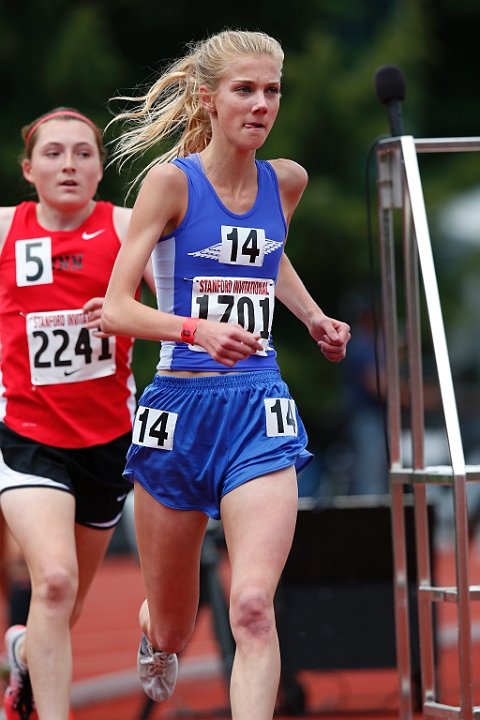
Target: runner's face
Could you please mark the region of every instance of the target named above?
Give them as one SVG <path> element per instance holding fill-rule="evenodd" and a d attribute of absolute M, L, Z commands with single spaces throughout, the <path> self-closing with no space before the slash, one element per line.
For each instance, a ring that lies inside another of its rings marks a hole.
<path fill-rule="evenodd" d="M 60 210 L 70 211 L 82 208 L 93 198 L 103 174 L 103 169 L 93 129 L 81 120 L 71 120 L 53 119 L 46 122 L 37 129 L 37 140 L 33 148 L 31 159 L 23 160 L 23 172 L 26 179 L 35 185 L 40 201 Z"/>
<path fill-rule="evenodd" d="M 245 55 L 229 64 L 216 92 L 212 94 L 205 93 L 206 109 L 211 115 L 213 133 L 218 132 L 241 150 L 256 150 L 264 143 L 272 127 L 279 109 L 281 72 L 279 66 L 267 55 Z"/>

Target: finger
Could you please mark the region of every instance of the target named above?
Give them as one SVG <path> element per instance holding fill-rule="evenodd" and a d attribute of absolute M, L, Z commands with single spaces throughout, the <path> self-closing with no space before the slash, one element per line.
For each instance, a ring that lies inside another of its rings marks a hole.
<path fill-rule="evenodd" d="M 329 332 L 325 333 L 323 337 L 323 341 L 327 344 L 340 345 L 344 344 L 344 341 L 339 334 L 338 334 L 336 330 L 333 330 L 333 332 Z"/>
<path fill-rule="evenodd" d="M 346 346 L 334 346 L 321 342 L 320 341 L 319 346 L 322 352 L 326 358 L 332 361 L 339 361 L 343 359 L 346 355 Z"/>
<path fill-rule="evenodd" d="M 243 352 L 248 348 L 248 355 L 259 351 L 263 351 L 263 347 L 257 338 L 247 331 L 241 329 L 241 331 L 237 332 L 225 342 L 224 347 L 228 349 L 234 349 Z"/>
<path fill-rule="evenodd" d="M 344 343 L 337 345 L 332 344 L 321 341 L 319 345 L 324 351 L 329 352 L 333 354 L 340 354 L 346 352 L 346 344 Z"/>
<path fill-rule="evenodd" d="M 101 315 L 97 315 L 89 319 L 87 323 L 85 323 L 85 327 L 88 329 L 99 329 Z"/>
<path fill-rule="evenodd" d="M 229 357 L 235 359 L 235 361 L 246 359 L 256 352 L 256 351 L 242 343 L 234 345 L 225 346 L 221 349 L 220 354 L 224 357 Z"/>
<path fill-rule="evenodd" d="M 245 332 L 240 341 L 242 345 L 246 345 L 251 348 L 252 352 L 263 351 L 263 347 L 259 340 L 259 336 L 257 337 L 246 331 Z"/>
<path fill-rule="evenodd" d="M 341 342 L 339 334 L 333 324 L 331 322 L 324 327 L 325 332 L 324 339 L 328 342 L 332 342 L 336 343 Z"/>
<path fill-rule="evenodd" d="M 102 297 L 95 297 L 88 300 L 84 305 L 82 309 L 84 313 L 88 313 L 97 310 L 101 310 L 103 306 L 104 298 Z"/>

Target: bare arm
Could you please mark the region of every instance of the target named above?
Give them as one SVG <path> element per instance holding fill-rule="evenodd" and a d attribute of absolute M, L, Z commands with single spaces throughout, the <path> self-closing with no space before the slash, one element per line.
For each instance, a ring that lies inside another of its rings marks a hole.
<path fill-rule="evenodd" d="M 113 211 L 113 222 L 115 230 L 120 241 L 120 244 L 124 242 L 128 229 L 132 213 L 132 209 L 118 206 L 114 206 Z M 100 323 L 102 309 L 104 301 L 104 297 L 97 296 L 89 299 L 83 307 L 83 311 L 90 314 L 90 319 L 87 325 L 88 328 L 96 330 Z M 142 277 L 155 295 L 155 284 L 151 259 L 149 259 Z M 93 333 L 101 337 L 107 337 L 104 333 L 98 332 Z"/>
<path fill-rule="evenodd" d="M 126 335 L 144 339 L 181 341 L 181 330 L 185 317 L 171 315 L 143 305 L 135 300 L 135 292 L 155 245 L 160 237 L 178 227 L 186 212 L 188 197 L 188 189 L 186 177 L 182 171 L 173 165 L 163 164 L 154 167 L 147 175 L 137 198 L 128 230 L 114 266 L 102 313 L 102 330 L 109 334 Z M 195 343 L 203 347 L 217 361 L 231 367 L 239 360 L 244 359 L 262 348 L 257 339 L 239 325 L 211 322 L 207 320 L 200 320 L 195 335 Z"/>
<path fill-rule="evenodd" d="M 121 243 L 123 243 L 126 237 L 132 214 L 132 209 L 123 207 L 115 206 L 113 213 L 113 220 L 116 231 Z M 143 278 L 153 293 L 156 292 L 151 259 L 149 260 L 143 274 Z"/>
<path fill-rule="evenodd" d="M 16 208 L 14 205 L 10 207 L 0 207 L 0 253 L 1 253 L 12 223 Z"/>
<path fill-rule="evenodd" d="M 308 182 L 308 175 L 304 168 L 294 161 L 280 158 L 282 159 L 271 160 L 270 163 L 273 167 L 277 176 L 279 187 L 282 206 L 288 228 L 290 223 L 292 216 L 299 202 Z"/>
<path fill-rule="evenodd" d="M 350 338 L 350 328 L 348 324 L 328 317 L 323 312 L 310 295 L 286 255 L 284 254 L 281 261 L 279 274 L 276 289 L 276 297 L 297 317 L 304 323 L 328 360 L 335 362 L 342 360 L 346 354 L 346 346 Z"/>
<path fill-rule="evenodd" d="M 323 353 L 330 361 L 337 362 L 344 358 L 346 353 L 346 346 L 350 338 L 350 328 L 346 323 L 327 317 L 312 298 L 285 253 L 281 260 L 276 288 L 276 297 L 297 317 L 306 325 L 310 334 L 317 342 Z M 272 162 L 278 178 L 282 204 L 286 220 L 288 225 L 306 186 L 308 179 L 306 171 L 300 166 L 292 161 L 281 159 Z"/>

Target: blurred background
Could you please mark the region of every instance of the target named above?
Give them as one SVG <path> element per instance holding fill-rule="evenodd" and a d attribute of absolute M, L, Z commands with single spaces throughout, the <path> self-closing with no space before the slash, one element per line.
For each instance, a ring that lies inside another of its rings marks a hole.
<path fill-rule="evenodd" d="M 478 32 L 480 25 L 480 5 L 477 0 L 248 0 L 241 3 L 143 0 L 22 0 L 0 1 L 0 188 L 2 205 L 15 204 L 32 194 L 20 176 L 21 127 L 57 105 L 74 106 L 104 127 L 118 106 L 107 103 L 110 97 L 150 82 L 164 63 L 181 55 L 185 44 L 227 27 L 263 30 L 280 40 L 286 53 L 281 110 L 275 126 L 259 158 L 285 156 L 296 160 L 307 168 L 311 180 L 292 223 L 286 251 L 312 294 L 327 314 L 348 321 L 371 344 L 368 310 L 371 290 L 366 226 L 365 183 L 367 150 L 375 137 L 388 132 L 386 112 L 374 96 L 373 79 L 376 68 L 385 63 L 399 64 L 406 78 L 407 93 L 403 111 L 405 132 L 419 137 L 478 136 L 480 112 Z M 480 356 L 478 338 L 480 319 L 480 159 L 477 152 L 460 155 L 422 156 L 420 160 L 467 452 L 480 458 Z M 303 481 L 304 494 L 345 494 L 356 490 L 353 413 L 362 401 L 368 406 L 371 388 L 357 386 L 370 352 L 352 348 L 352 361 L 338 366 L 326 362 L 302 325 L 279 305 L 273 332 L 281 367 L 307 428 L 317 463 Z M 151 380 L 158 352 L 155 343 L 137 342 L 134 363 L 139 391 Z M 100 188 L 100 197 L 123 204 L 129 177 L 109 167 Z M 436 462 L 445 450 L 436 394 L 432 392 L 428 419 Z M 436 384 L 427 331 L 425 339 L 425 374 Z M 375 294 L 379 297 L 380 281 L 376 270 Z"/>

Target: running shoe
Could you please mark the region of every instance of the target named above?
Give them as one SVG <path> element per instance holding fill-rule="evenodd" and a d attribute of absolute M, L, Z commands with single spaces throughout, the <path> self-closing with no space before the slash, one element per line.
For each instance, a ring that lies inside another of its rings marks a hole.
<path fill-rule="evenodd" d="M 172 694 L 176 683 L 178 672 L 178 662 L 176 654 L 169 654 L 161 651 L 155 650 L 143 633 L 139 649 L 137 663 L 140 680 L 144 690 L 148 697 L 157 702 L 161 702 L 167 700 Z"/>
<path fill-rule="evenodd" d="M 4 707 L 5 715 L 7 720 L 39 720 L 35 707 L 28 670 L 21 669 L 16 653 L 16 648 L 18 641 L 24 637 L 26 631 L 26 627 L 21 625 L 14 625 L 8 629 L 5 635 L 5 644 L 8 655 L 8 661 L 10 668 L 10 673 L 9 684 L 6 690 L 4 700 Z"/>

